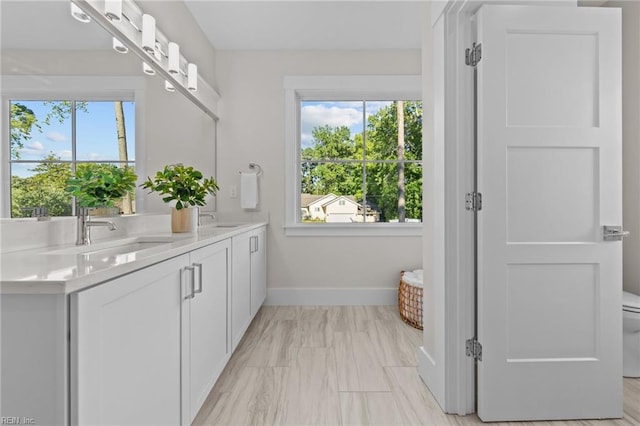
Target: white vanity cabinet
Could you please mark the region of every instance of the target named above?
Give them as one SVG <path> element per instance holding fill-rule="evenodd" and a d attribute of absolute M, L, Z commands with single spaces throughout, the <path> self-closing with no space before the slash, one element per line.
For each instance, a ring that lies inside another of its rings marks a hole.
<path fill-rule="evenodd" d="M 188 380 L 183 380 L 183 424 L 190 425 L 204 402 L 230 357 L 230 345 L 227 332 L 229 323 L 228 295 L 229 291 L 231 248 L 230 239 L 190 252 L 190 265 L 186 270 L 192 277 L 185 281 L 194 285 L 183 286 L 183 343 L 183 375 L 188 375 Z"/>
<path fill-rule="evenodd" d="M 250 251 L 251 243 L 251 233 L 244 233 L 239 235 L 232 237 L 232 250 L 233 254 L 232 261 L 231 309 L 231 338 L 232 352 L 236 348 L 249 325 L 251 320 L 251 255 Z"/>
<path fill-rule="evenodd" d="M 251 321 L 266 298 L 266 227 L 261 227 L 233 237 L 232 242 L 233 257 L 232 266 L 231 309 L 231 326 L 232 350 L 235 350 Z"/>
<path fill-rule="evenodd" d="M 67 425 L 190 425 L 200 409 L 266 295 L 266 226 L 249 225 L 224 237 L 195 235 L 187 242 L 169 247 L 166 252 L 158 252 L 62 283 L 35 280 L 35 284 L 26 282 L 23 292 L 8 293 L 6 285 L 18 291 L 22 282 L 5 280 L 1 303 L 0 416 L 33 419 L 38 424 Z M 51 264 L 71 262 L 73 271 L 78 271 L 86 260 L 72 253 L 47 260 Z M 24 255 L 31 262 L 32 254 Z"/>
<path fill-rule="evenodd" d="M 267 286 L 266 267 L 267 263 L 266 254 L 266 227 L 262 227 L 251 232 L 250 245 L 251 281 L 251 317 L 253 318 L 264 302 L 267 294 Z"/>
<path fill-rule="evenodd" d="M 113 425 L 118 424 L 181 425 L 181 330 L 183 269 L 189 262 L 189 255 L 183 255 L 74 294 L 71 298 L 71 425 Z"/>
<path fill-rule="evenodd" d="M 229 240 L 224 240 L 78 293 L 71 297 L 72 310 L 71 326 L 73 346 L 71 351 L 72 379 L 72 424 L 85 424 L 190 425 L 229 358 L 229 344 L 227 339 L 229 266 L 231 245 Z"/>

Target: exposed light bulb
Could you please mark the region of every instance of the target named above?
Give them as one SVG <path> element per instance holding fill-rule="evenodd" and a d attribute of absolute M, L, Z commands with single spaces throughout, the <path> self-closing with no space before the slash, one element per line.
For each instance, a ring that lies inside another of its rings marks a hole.
<path fill-rule="evenodd" d="M 174 92 L 175 90 L 175 88 L 169 81 L 165 80 L 165 89 L 170 92 Z"/>
<path fill-rule="evenodd" d="M 129 51 L 128 47 L 126 46 L 115 37 L 113 37 L 113 41 L 112 46 L 113 44 L 113 49 L 117 52 L 125 54 Z"/>
<path fill-rule="evenodd" d="M 193 63 L 189 63 L 187 66 L 187 86 L 188 90 L 193 91 L 197 91 L 198 75 L 197 65 Z"/>
<path fill-rule="evenodd" d="M 179 65 L 180 59 L 179 44 L 172 42 L 168 42 L 168 72 L 172 74 L 179 74 Z"/>
<path fill-rule="evenodd" d="M 91 22 L 91 18 L 78 6 L 74 3 L 70 3 L 70 10 L 72 17 L 73 17 L 77 20 L 84 23 L 88 23 Z"/>
<path fill-rule="evenodd" d="M 112 21 L 116 22 L 120 22 L 122 18 L 122 0 L 105 0 L 105 9 L 104 13 L 107 18 Z"/>
<path fill-rule="evenodd" d="M 147 14 L 143 14 L 142 19 L 142 48 L 147 52 L 152 54 L 154 52 L 156 43 L 156 22 L 154 17 Z"/>

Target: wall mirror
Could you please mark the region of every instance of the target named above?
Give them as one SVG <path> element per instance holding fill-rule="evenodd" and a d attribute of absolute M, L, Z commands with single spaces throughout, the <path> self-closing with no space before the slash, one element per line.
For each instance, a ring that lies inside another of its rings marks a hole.
<path fill-rule="evenodd" d="M 0 169 L 2 180 L 1 218 L 28 217 L 43 211 L 34 208 L 44 207 L 50 216 L 66 216 L 74 214 L 75 208 L 71 194 L 65 188 L 70 177 L 88 177 L 121 182 L 121 187 L 131 183 L 130 170 L 138 175 L 138 183 L 164 165 L 176 161 L 175 139 L 185 134 L 180 129 L 189 128 L 188 141 L 198 141 L 215 135 L 215 122 L 179 92 L 166 92 L 162 78 L 145 74 L 141 60 L 131 53 L 118 53 L 122 49 L 106 31 L 94 22 L 82 23 L 71 17 L 69 1 L 23 1 L 3 0 L 0 4 L 1 80 L 3 129 L 2 150 Z M 138 187 L 130 197 L 118 198 L 118 189 L 111 185 L 115 205 L 124 213 L 154 211 L 154 205 L 144 200 L 144 193 Z M 200 167 L 206 173 L 213 173 L 213 142 L 192 159 L 179 159 Z M 96 206 L 102 203 L 105 185 L 96 187 L 78 185 L 86 196 L 83 201 Z"/>

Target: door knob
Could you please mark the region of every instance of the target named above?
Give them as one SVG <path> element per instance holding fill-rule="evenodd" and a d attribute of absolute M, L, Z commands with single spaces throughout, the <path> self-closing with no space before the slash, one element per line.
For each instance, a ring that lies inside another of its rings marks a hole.
<path fill-rule="evenodd" d="M 624 231 L 621 226 L 603 226 L 603 241 L 622 241 L 623 238 L 631 234 L 629 231 Z"/>

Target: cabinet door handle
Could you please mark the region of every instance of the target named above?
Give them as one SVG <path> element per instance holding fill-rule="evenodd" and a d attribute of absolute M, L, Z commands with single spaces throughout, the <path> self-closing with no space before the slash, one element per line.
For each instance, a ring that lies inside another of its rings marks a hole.
<path fill-rule="evenodd" d="M 198 293 L 202 293 L 203 289 L 203 267 L 202 263 L 194 263 L 196 262 L 192 263 L 193 267 L 197 267 L 198 269 L 198 273 L 199 283 L 198 288 L 194 290 L 194 295 Z"/>
<path fill-rule="evenodd" d="M 190 293 L 185 296 L 185 299 L 191 299 L 195 297 L 195 268 L 191 266 L 187 266 L 186 265 L 185 270 L 190 271 L 191 278 L 190 283 Z"/>

